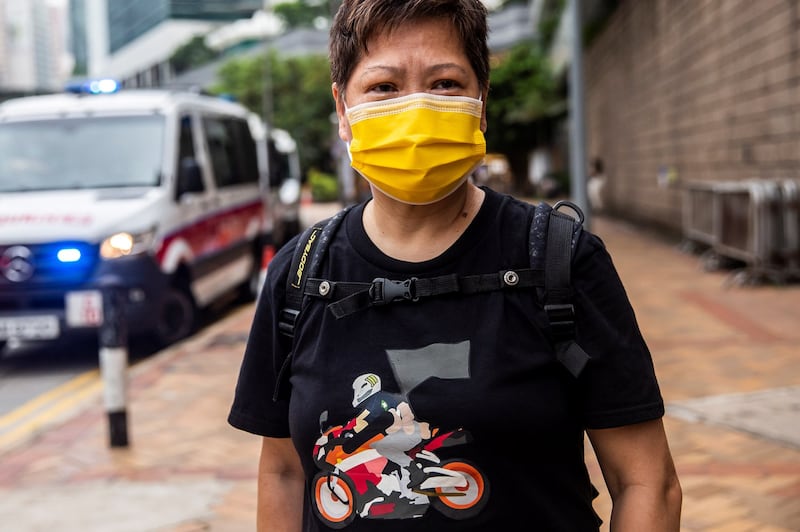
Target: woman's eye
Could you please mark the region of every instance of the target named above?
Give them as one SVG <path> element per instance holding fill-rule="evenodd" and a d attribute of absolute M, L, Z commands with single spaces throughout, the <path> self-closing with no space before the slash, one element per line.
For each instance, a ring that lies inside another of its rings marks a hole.
<path fill-rule="evenodd" d="M 460 87 L 460 84 L 453 80 L 439 80 L 434 85 L 434 89 L 445 90 L 450 90 L 455 89 Z"/>
<path fill-rule="evenodd" d="M 391 92 L 395 90 L 393 85 L 386 83 L 382 83 L 384 84 L 379 84 L 372 87 L 371 91 L 381 93 L 387 93 Z"/>

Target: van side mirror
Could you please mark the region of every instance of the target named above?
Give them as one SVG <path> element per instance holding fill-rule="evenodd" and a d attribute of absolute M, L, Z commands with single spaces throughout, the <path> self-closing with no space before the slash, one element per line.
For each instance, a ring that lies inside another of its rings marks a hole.
<path fill-rule="evenodd" d="M 180 161 L 176 191 L 176 199 L 180 199 L 184 194 L 191 193 L 202 192 L 205 188 L 200 167 L 196 159 L 189 157 L 185 157 Z"/>

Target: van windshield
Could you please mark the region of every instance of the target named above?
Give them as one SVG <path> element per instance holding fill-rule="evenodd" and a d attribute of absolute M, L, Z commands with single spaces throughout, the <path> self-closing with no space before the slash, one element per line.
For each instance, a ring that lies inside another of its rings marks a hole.
<path fill-rule="evenodd" d="M 135 116 L 85 117 L 0 123 L 0 192 L 120 187 L 147 187 L 159 185 L 164 137 L 164 117 L 160 115 Z"/>

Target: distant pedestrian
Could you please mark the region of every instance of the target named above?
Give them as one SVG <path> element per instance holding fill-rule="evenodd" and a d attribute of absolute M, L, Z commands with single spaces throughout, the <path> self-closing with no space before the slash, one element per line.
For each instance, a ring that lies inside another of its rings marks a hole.
<path fill-rule="evenodd" d="M 605 208 L 605 203 L 604 199 L 606 183 L 606 176 L 604 170 L 604 164 L 602 158 L 596 157 L 591 162 L 587 184 L 587 191 L 590 207 L 593 212 L 602 212 Z"/>
<path fill-rule="evenodd" d="M 312 237 L 288 243 L 271 262 L 253 323 L 229 419 L 233 426 L 263 436 L 258 481 L 258 531 L 489 531 L 493 530 L 596 531 L 601 523 L 593 508 L 594 491 L 584 460 L 584 436 L 588 433 L 613 501 L 612 529 L 650 532 L 679 530 L 681 492 L 662 423 L 664 408 L 650 355 L 622 285 L 603 243 L 587 230 L 579 234 L 572 265 L 577 341 L 591 359 L 573 375 L 557 358 L 542 302 L 534 289 L 517 288 L 516 269 L 534 278 L 528 247 L 533 208 L 528 204 L 471 182 L 468 177 L 484 158 L 489 69 L 486 8 L 480 0 L 343 0 L 331 27 L 330 58 L 340 137 L 347 143 L 354 168 L 370 183 L 372 198 L 348 210 L 334 235 L 320 234 L 327 248 L 299 315 L 286 316 L 286 295 L 309 267 Z M 418 298 L 412 287 L 424 280 L 456 287 L 466 277 L 490 287 L 505 279 L 511 288 Z M 342 297 L 340 292 L 361 284 L 371 288 Z M 294 330 L 293 342 L 280 332 Z"/>

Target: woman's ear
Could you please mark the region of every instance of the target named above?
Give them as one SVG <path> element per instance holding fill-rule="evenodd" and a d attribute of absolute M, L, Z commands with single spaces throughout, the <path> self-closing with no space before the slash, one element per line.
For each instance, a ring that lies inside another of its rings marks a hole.
<path fill-rule="evenodd" d="M 344 91 L 341 91 L 335 81 L 332 85 L 332 93 L 335 103 L 336 112 L 338 120 L 338 132 L 339 136 L 344 142 L 348 142 L 353 138 L 350 130 L 349 123 L 346 118 L 344 100 Z"/>
<path fill-rule="evenodd" d="M 482 91 L 482 111 L 481 115 L 480 128 L 483 133 L 485 133 L 487 129 L 488 125 L 486 110 L 488 94 L 489 92 L 488 86 L 486 89 Z"/>

